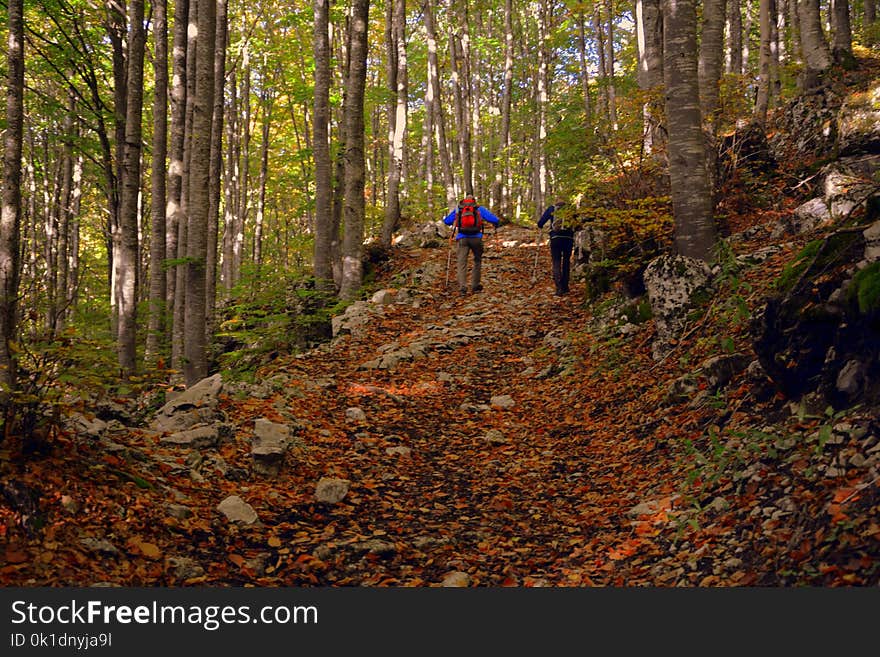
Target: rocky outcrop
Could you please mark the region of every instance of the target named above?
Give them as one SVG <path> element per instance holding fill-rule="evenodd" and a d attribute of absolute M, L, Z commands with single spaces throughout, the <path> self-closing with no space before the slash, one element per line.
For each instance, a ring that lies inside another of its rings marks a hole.
<path fill-rule="evenodd" d="M 694 306 L 698 292 L 707 290 L 711 282 L 711 270 L 705 262 L 692 258 L 676 255 L 663 255 L 651 262 L 644 272 L 644 280 L 654 319 L 657 335 L 653 346 L 654 358 L 661 358 L 668 349 L 669 341 L 677 335 L 685 326 L 687 314 Z"/>

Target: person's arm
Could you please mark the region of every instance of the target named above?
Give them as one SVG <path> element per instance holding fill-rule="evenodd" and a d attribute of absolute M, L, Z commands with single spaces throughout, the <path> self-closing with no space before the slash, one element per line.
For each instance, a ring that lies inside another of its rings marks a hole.
<path fill-rule="evenodd" d="M 454 209 L 444 218 L 443 222 L 447 225 L 453 225 L 454 222 L 456 217 L 456 210 Z"/>
<path fill-rule="evenodd" d="M 483 206 L 479 206 L 478 210 L 482 218 L 487 221 L 495 225 L 499 224 L 499 218 L 493 214 L 493 213 Z"/>
<path fill-rule="evenodd" d="M 555 206 L 551 205 L 544 211 L 542 215 L 537 224 L 538 227 L 541 228 L 545 225 L 544 224 L 552 218 Z"/>

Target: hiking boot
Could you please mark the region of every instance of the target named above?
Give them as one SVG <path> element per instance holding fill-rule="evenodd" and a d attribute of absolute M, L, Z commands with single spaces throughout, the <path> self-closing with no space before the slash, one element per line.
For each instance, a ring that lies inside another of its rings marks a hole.
<path fill-rule="evenodd" d="M 476 286 L 472 289 L 472 292 L 475 293 L 479 292 L 483 290 L 483 286 L 481 284 Z"/>
<path fill-rule="evenodd" d="M 465 288 L 460 288 L 459 293 L 460 296 L 466 296 L 467 294 L 467 289 Z"/>

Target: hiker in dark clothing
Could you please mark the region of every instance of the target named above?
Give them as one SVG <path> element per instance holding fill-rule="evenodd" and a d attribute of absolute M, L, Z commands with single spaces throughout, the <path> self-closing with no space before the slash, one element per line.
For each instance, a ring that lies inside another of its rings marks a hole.
<path fill-rule="evenodd" d="M 469 253 L 473 253 L 473 267 L 470 290 L 475 293 L 482 290 L 481 279 L 481 265 L 483 250 L 483 225 L 486 221 L 496 226 L 500 223 L 498 218 L 484 206 L 478 205 L 472 196 L 467 196 L 443 220 L 446 225 L 455 226 L 456 230 L 454 234 L 457 245 L 457 281 L 460 295 L 464 296 L 468 293 L 467 276 L 467 263 Z"/>
<path fill-rule="evenodd" d="M 566 225 L 564 217 L 557 215 L 555 211 L 565 205 L 563 201 L 558 201 L 545 210 L 537 224 L 539 229 L 549 222 L 549 239 L 552 262 L 552 270 L 556 296 L 562 296 L 567 294 L 569 290 L 570 264 L 574 241 L 574 229 Z"/>

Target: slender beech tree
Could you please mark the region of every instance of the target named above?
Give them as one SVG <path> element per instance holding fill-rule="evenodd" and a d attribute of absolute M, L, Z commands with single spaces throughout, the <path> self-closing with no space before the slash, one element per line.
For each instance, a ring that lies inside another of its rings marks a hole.
<path fill-rule="evenodd" d="M 741 0 L 728 0 L 727 5 L 727 44 L 726 71 L 735 75 L 742 75 L 744 71 L 743 68 L 743 35 L 742 4 Z"/>
<path fill-rule="evenodd" d="M 24 71 L 25 65 L 23 0 L 7 0 L 8 22 L 7 49 L 7 78 L 3 162 L 3 183 L 2 206 L 0 210 L 0 385 L 0 401 L 6 402 L 10 391 L 14 390 L 17 383 L 17 350 L 15 346 L 18 329 L 18 303 L 20 272 L 20 255 L 19 250 L 22 210 L 21 182 L 22 178 L 22 156 L 24 109 Z"/>
<path fill-rule="evenodd" d="M 854 68 L 855 62 L 852 47 L 852 30 L 850 16 L 850 5 L 849 0 L 831 0 L 831 21 L 833 29 L 831 49 L 833 58 L 836 63 L 846 68 Z"/>
<path fill-rule="evenodd" d="M 720 108 L 720 86 L 723 58 L 723 39 L 725 16 L 725 0 L 703 0 L 702 21 L 698 68 L 702 116 L 709 133 L 713 137 L 718 128 Z"/>
<path fill-rule="evenodd" d="M 713 258 L 717 232 L 713 217 L 713 205 L 706 160 L 706 150 L 701 125 L 700 101 L 697 69 L 696 14 L 694 0 L 662 0 L 664 28 L 664 76 L 666 91 L 666 111 L 668 130 L 669 170 L 675 229 L 675 247 L 678 254 L 710 262 Z"/>
<path fill-rule="evenodd" d="M 153 128 L 151 178 L 151 218 L 149 284 L 149 309 L 145 353 L 147 363 L 153 363 L 160 357 L 163 339 L 164 311 L 166 301 L 166 275 L 164 267 L 166 256 L 166 215 L 167 159 L 168 59 L 167 6 L 166 0 L 153 0 L 154 69 Z"/>
<path fill-rule="evenodd" d="M 426 0 L 424 14 L 428 54 L 428 90 L 426 100 L 429 107 L 426 111 L 431 111 L 433 115 L 434 136 L 436 143 L 443 179 L 447 205 L 451 207 L 457 202 L 451 159 L 447 143 L 444 115 L 441 94 L 437 38 L 436 33 L 434 5 L 433 0 Z"/>
<path fill-rule="evenodd" d="M 212 132 L 216 27 L 216 1 L 203 0 L 198 3 L 198 35 L 196 41 L 195 91 L 193 107 L 192 156 L 189 168 L 189 195 L 187 216 L 186 303 L 184 318 L 184 372 L 186 385 L 191 386 L 206 376 L 208 371 L 205 324 L 207 320 L 206 294 L 207 225 L 210 206 L 210 176 L 211 136 Z"/>
<path fill-rule="evenodd" d="M 404 161 L 404 139 L 407 129 L 407 97 L 408 93 L 405 21 L 406 17 L 406 0 L 387 0 L 388 6 L 386 47 L 387 57 L 386 71 L 389 89 L 388 113 L 388 192 L 380 242 L 385 247 L 390 246 L 393 233 L 399 225 L 401 213 L 400 194 Z"/>
<path fill-rule="evenodd" d="M 209 208 L 207 232 L 206 277 L 206 311 L 207 315 L 206 332 L 209 338 L 214 329 L 218 271 L 217 260 L 219 241 L 219 234 L 221 183 L 223 164 L 222 151 L 225 113 L 224 107 L 226 55 L 228 35 L 228 0 L 217 0 L 214 72 L 214 83 L 209 184 Z"/>
<path fill-rule="evenodd" d="M 144 7 L 143 0 L 129 0 L 129 13 L 126 118 L 121 183 L 121 194 L 119 219 L 115 229 L 113 254 L 117 315 L 117 348 L 119 365 L 125 377 L 136 371 L 137 293 L 139 249 L 139 200 L 141 185 L 141 156 L 144 54 L 145 50 Z"/>
<path fill-rule="evenodd" d="M 771 56 L 772 33 L 771 27 L 772 13 L 772 0 L 759 0 L 759 77 L 754 112 L 755 120 L 762 125 L 766 122 L 770 99 L 771 89 Z"/>
<path fill-rule="evenodd" d="M 314 246 L 313 266 L 317 287 L 322 290 L 329 291 L 335 287 L 333 273 L 331 249 L 333 221 L 332 216 L 332 193 L 330 140 L 330 106 L 329 95 L 331 82 L 329 26 L 329 0 L 313 0 L 314 25 L 313 40 L 315 68 L 314 77 L 314 128 L 315 205 Z"/>
<path fill-rule="evenodd" d="M 166 212 L 166 259 L 177 260 L 179 245 L 179 236 L 181 224 L 186 222 L 183 212 L 183 179 L 185 172 L 185 135 L 187 92 L 187 73 L 188 28 L 190 17 L 191 0 L 176 0 L 175 5 L 172 52 L 172 64 L 170 140 Z M 166 339 L 173 338 L 173 314 L 177 295 L 178 274 L 179 264 L 166 268 L 166 322 L 164 334 Z M 180 366 L 181 345 L 179 340 L 173 340 L 171 345 L 172 365 L 176 368 Z"/>
<path fill-rule="evenodd" d="M 805 69 L 801 82 L 803 90 L 809 90 L 819 85 L 824 74 L 830 67 L 832 62 L 830 50 L 822 28 L 819 7 L 819 0 L 797 0 L 801 50 L 805 65 Z"/>
<path fill-rule="evenodd" d="M 364 100 L 367 66 L 369 0 L 353 0 L 350 26 L 350 40 L 348 73 L 343 111 L 345 124 L 345 170 L 343 216 L 344 233 L 342 245 L 342 278 L 340 288 L 340 297 L 345 300 L 353 300 L 359 292 L 363 281 L 363 268 L 362 257 L 365 213 L 365 165 Z"/>
<path fill-rule="evenodd" d="M 662 14 L 660 8 L 660 0 L 636 0 L 636 30 L 638 53 L 638 64 L 637 81 L 640 88 L 649 96 L 643 106 L 643 141 L 644 149 L 647 154 L 665 153 L 664 129 L 662 125 L 662 107 L 658 107 L 654 97 L 659 96 L 663 83 L 663 35 Z"/>

